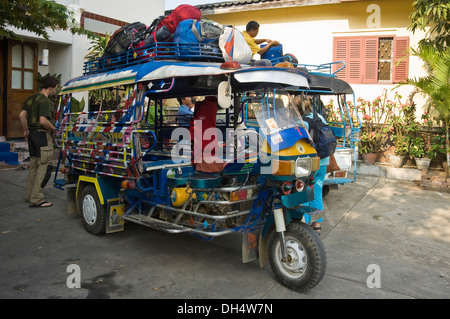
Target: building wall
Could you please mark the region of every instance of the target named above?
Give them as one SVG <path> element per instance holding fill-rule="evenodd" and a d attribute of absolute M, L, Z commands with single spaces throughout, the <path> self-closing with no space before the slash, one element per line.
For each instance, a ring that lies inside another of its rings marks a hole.
<path fill-rule="evenodd" d="M 37 37 L 32 33 L 21 30 L 14 30 L 20 35 L 39 44 L 39 61 L 42 61 L 42 50 L 45 48 L 49 50 L 49 66 L 39 66 L 38 71 L 42 74 L 62 74 L 62 82 L 64 83 L 74 77 L 82 75 L 84 61 L 84 57 L 88 52 L 90 45 L 90 40 L 85 36 L 72 35 L 70 31 L 60 30 L 54 31 L 48 30 L 50 37 L 49 42 Z M 87 11 L 96 14 L 129 23 L 139 21 L 149 25 L 157 17 L 164 14 L 165 0 L 134 0 L 131 4 L 125 1 L 113 0 L 57 0 L 56 2 L 63 4 L 71 8 L 78 13 L 78 23 L 83 11 Z M 103 23 L 105 30 L 110 32 L 114 30 L 114 26 Z M 102 23 L 97 23 L 97 29 L 92 31 L 98 32 L 98 27 L 102 27 Z"/>
<path fill-rule="evenodd" d="M 85 29 L 101 34 L 112 33 L 122 25 L 138 21 L 150 25 L 154 19 L 164 13 L 165 0 L 135 0 L 131 2 L 116 0 L 57 0 L 55 1 L 66 6 L 75 12 L 78 24 L 84 23 Z M 35 34 L 27 31 L 11 28 L 12 31 L 23 38 L 25 42 L 30 42 L 38 45 L 37 52 L 39 64 L 36 71 L 42 75 L 49 73 L 57 75 L 61 74 L 62 85 L 72 78 L 81 76 L 83 72 L 84 59 L 92 42 L 84 35 L 73 35 L 69 30 L 54 30 L 48 29 L 49 41 Z M 23 101 L 36 90 L 36 86 L 32 89 L 17 89 L 13 90 L 10 84 L 12 79 L 2 82 L 1 92 L 5 92 L 0 103 L 0 112 L 2 119 L 0 126 L 0 135 L 6 135 L 8 139 L 22 137 L 23 133 L 20 128 L 19 115 Z M 49 51 L 48 65 L 42 65 L 42 57 L 44 48 Z M 2 56 L 2 61 L 8 61 L 8 56 Z M 87 95 L 76 97 L 81 100 L 84 96 L 87 101 Z M 8 47 L 9 40 L 2 43 Z M 11 67 L 9 65 L 4 72 L 8 72 Z M 14 95 L 14 101 L 11 100 Z"/>
<path fill-rule="evenodd" d="M 238 11 L 230 9 L 228 13 L 216 14 L 207 14 L 208 18 L 227 25 L 233 25 L 243 32 L 247 22 L 254 19 L 260 23 L 260 30 L 258 38 L 267 38 L 277 40 L 282 43 L 284 53 L 293 53 L 298 59 L 301 64 L 319 64 L 333 62 L 333 37 L 379 35 L 410 36 L 410 46 L 417 46 L 419 40 L 424 37 L 424 32 L 413 34 L 406 29 L 410 23 L 409 16 L 412 11 L 412 0 L 375 0 L 371 1 L 353 1 L 331 4 L 272 9 L 252 11 L 245 11 L 245 6 Z M 373 99 L 380 95 L 384 88 L 393 89 L 397 85 L 390 83 L 377 83 L 375 84 L 352 84 L 356 98 Z M 421 62 L 418 58 L 410 57 L 409 64 L 409 77 L 415 77 L 424 75 L 424 70 Z M 413 88 L 410 86 L 396 88 L 405 99 Z M 374 19 L 373 5 L 379 6 L 379 19 Z M 415 100 L 419 106 L 424 104 L 424 99 L 417 95 Z"/>

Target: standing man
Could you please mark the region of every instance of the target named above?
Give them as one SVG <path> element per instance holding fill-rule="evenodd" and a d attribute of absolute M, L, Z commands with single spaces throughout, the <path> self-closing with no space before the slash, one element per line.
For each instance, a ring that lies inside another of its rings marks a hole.
<path fill-rule="evenodd" d="M 194 114 L 193 107 L 194 109 L 194 104 L 191 97 L 185 97 L 181 98 L 177 98 L 180 105 L 180 107 L 178 111 L 178 123 L 182 126 L 190 126 L 191 119 L 192 119 Z"/>
<path fill-rule="evenodd" d="M 57 93 L 58 80 L 50 75 L 46 75 L 41 81 L 41 91 L 30 96 L 25 102 L 19 116 L 24 132 L 25 138 L 28 142 L 30 157 L 30 164 L 26 192 L 26 201 L 30 202 L 32 207 L 49 207 L 53 204 L 46 201 L 43 193 L 44 181 L 48 166 L 53 154 L 53 143 L 51 135 L 56 129 L 51 122 L 53 104 L 49 98 Z"/>
<path fill-rule="evenodd" d="M 313 187 L 314 191 L 314 199 L 302 205 L 311 207 L 316 209 L 312 213 L 304 215 L 304 219 L 306 224 L 311 224 L 311 226 L 320 236 L 321 226 L 320 222 L 323 222 L 323 217 L 313 221 L 312 215 L 320 216 L 319 214 L 323 213 L 324 208 L 322 191 L 327 168 L 330 162 L 330 157 L 329 156 L 320 159 L 320 168 L 315 173 L 314 178 L 315 182 Z M 300 96 L 299 96 L 293 100 L 297 105 L 305 125 L 309 132 L 311 133 L 310 126 L 307 118 L 313 119 L 313 109 L 310 101 L 310 97 L 303 101 L 303 105 L 302 107 Z M 323 123 L 327 124 L 326 120 L 319 114 L 317 115 Z"/>
<path fill-rule="evenodd" d="M 277 41 L 272 40 L 268 39 L 256 39 L 255 37 L 258 35 L 260 26 L 258 22 L 254 21 L 250 21 L 246 26 L 246 31 L 242 32 L 246 41 L 250 47 L 251 50 L 253 55 L 257 53 L 261 55 L 261 56 L 266 52 L 267 52 L 270 47 L 279 45 L 279 42 Z M 261 48 L 259 45 L 263 43 L 268 43 L 265 47 Z"/>

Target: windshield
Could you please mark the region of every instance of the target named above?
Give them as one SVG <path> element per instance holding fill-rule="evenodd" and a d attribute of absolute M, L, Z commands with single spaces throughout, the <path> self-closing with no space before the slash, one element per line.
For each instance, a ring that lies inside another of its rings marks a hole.
<path fill-rule="evenodd" d="M 283 90 L 277 89 L 279 90 L 263 90 L 256 92 L 254 92 L 248 97 L 249 101 L 249 108 L 253 114 L 257 121 L 261 131 L 265 136 L 272 135 L 289 128 L 305 126 L 297 107 L 289 93 Z"/>

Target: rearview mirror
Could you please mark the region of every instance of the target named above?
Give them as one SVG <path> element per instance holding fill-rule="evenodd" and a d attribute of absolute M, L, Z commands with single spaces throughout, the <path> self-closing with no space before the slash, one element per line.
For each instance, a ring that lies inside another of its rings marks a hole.
<path fill-rule="evenodd" d="M 232 102 L 232 96 L 231 87 L 227 81 L 222 81 L 218 86 L 218 104 L 220 107 L 225 109 L 230 107 Z"/>

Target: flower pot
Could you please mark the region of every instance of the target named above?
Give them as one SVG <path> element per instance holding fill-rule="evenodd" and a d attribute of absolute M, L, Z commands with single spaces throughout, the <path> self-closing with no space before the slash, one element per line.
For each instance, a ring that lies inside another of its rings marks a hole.
<path fill-rule="evenodd" d="M 424 170 L 422 169 L 428 170 L 431 160 L 432 159 L 426 158 L 415 158 L 416 165 L 418 170 Z"/>
<path fill-rule="evenodd" d="M 405 156 L 400 156 L 392 154 L 390 156 L 390 161 L 391 167 L 398 168 L 402 167 L 405 161 Z"/>
<path fill-rule="evenodd" d="M 361 155 L 364 163 L 369 165 L 373 165 L 375 162 L 378 155 L 377 153 L 364 153 Z"/>

